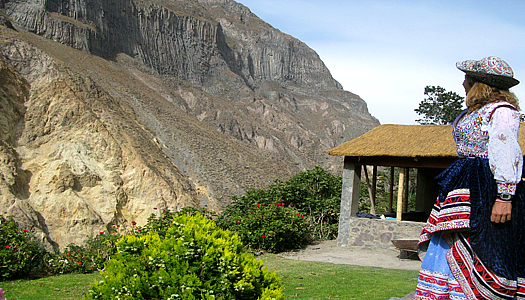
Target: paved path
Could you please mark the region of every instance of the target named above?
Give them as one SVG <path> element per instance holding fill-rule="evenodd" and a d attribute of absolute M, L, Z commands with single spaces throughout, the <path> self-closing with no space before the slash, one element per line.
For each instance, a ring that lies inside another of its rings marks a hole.
<path fill-rule="evenodd" d="M 364 266 L 379 267 L 391 269 L 420 270 L 421 262 L 417 259 L 399 259 L 400 252 L 394 249 L 365 249 L 358 247 L 339 247 L 334 239 L 329 241 L 324 241 L 314 245 L 310 245 L 305 249 L 295 252 L 288 252 L 279 254 L 283 257 L 291 259 L 311 261 L 328 262 L 338 264 L 346 264 Z"/>

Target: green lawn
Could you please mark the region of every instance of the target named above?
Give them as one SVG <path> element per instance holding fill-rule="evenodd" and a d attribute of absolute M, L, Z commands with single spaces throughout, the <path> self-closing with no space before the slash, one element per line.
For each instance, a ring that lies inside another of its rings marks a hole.
<path fill-rule="evenodd" d="M 264 254 L 263 261 L 267 267 L 276 271 L 283 279 L 286 299 L 383 299 L 389 299 L 393 297 L 402 297 L 416 289 L 418 271 L 397 270 L 326 263 L 291 260 L 274 255 Z"/>
<path fill-rule="evenodd" d="M 98 272 L 94 274 L 70 274 L 48 277 L 35 280 L 20 280 L 0 282 L 0 287 L 4 289 L 5 293 L 4 295 L 7 300 L 77 300 L 82 299 L 83 295 L 89 290 L 91 282 L 102 279 Z"/>
<path fill-rule="evenodd" d="M 318 262 L 299 261 L 284 258 L 270 254 L 264 254 L 263 259 L 266 268 L 274 270 L 283 278 L 285 299 L 372 299 L 377 300 L 403 296 L 415 290 L 418 271 L 392 270 L 379 268 L 352 266 Z M 34 280 L 21 280 L 0 282 L 0 287 L 6 291 L 4 296 L 9 300 L 75 300 L 82 299 L 82 295 L 89 290 L 90 283 L 101 278 L 97 272 L 96 274 L 70 274 L 50 277 Z"/>

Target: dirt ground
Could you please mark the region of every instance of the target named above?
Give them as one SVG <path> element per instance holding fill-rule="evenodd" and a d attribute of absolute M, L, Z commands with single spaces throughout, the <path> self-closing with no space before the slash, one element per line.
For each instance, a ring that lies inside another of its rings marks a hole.
<path fill-rule="evenodd" d="M 400 254 L 400 251 L 393 249 L 365 249 L 358 247 L 340 247 L 334 239 L 329 241 L 323 241 L 313 245 L 310 245 L 304 250 L 282 253 L 280 255 L 286 258 L 300 260 L 326 262 L 338 264 L 345 264 L 375 267 L 380 267 L 390 269 L 419 270 L 422 262 L 415 255 L 406 255 L 406 253 Z"/>

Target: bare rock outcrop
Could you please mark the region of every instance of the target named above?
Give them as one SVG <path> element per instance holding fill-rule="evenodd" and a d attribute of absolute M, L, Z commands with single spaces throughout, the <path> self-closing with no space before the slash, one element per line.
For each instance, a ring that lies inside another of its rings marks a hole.
<path fill-rule="evenodd" d="M 25 104 L 25 114 L 4 113 L 5 118 L 18 119 L 17 125 L 21 130 L 11 130 L 19 135 L 13 143 L 7 143 L 10 139 L 3 140 L 3 168 L 8 167 L 10 172 L 4 172 L 2 205 L 2 213 L 14 216 L 39 229 L 45 239 L 54 245 L 66 245 L 70 242 L 82 243 L 88 233 L 113 230 L 117 224 L 127 225 L 132 220 L 144 223 L 149 215 L 155 212 L 154 208 L 175 210 L 185 206 L 197 206 L 196 194 L 183 174 L 173 165 L 151 137 L 134 118 L 130 110 L 124 111 L 120 104 L 88 78 L 63 70 L 53 78 L 42 79 L 35 76 L 28 98 L 28 83 L 22 79 L 10 82 L 2 80 L 2 89 L 12 91 L 2 95 L 1 101 L 15 105 Z M 14 46 L 21 57 L 33 57 L 37 51 L 39 57 L 46 56 L 30 45 L 18 41 L 16 45 L 3 42 L 4 50 Z M 22 78 L 4 63 L 3 72 L 14 78 Z M 15 104 L 13 99 L 21 99 Z M 15 98 L 9 95 L 20 95 Z"/>
<path fill-rule="evenodd" d="M 242 5 L 230 0 L 157 1 L 121 0 L 27 0 L 9 1 L 3 0 L 0 12 L 4 21 L 0 27 L 1 88 L 0 101 L 0 214 L 10 215 L 38 229 L 43 239 L 53 247 L 64 246 L 72 242 L 80 244 L 88 236 L 103 231 L 128 230 L 132 221 L 143 225 L 149 215 L 163 209 L 177 210 L 185 206 L 201 207 L 205 205 L 219 212 L 233 195 L 238 195 L 250 188 L 263 188 L 277 179 L 285 180 L 294 174 L 318 165 L 338 173 L 341 167 L 340 158 L 329 157 L 325 151 L 343 141 L 362 134 L 380 123 L 368 113 L 365 102 L 356 95 L 343 90 L 314 51 L 298 40 L 277 30 L 261 20 Z"/>

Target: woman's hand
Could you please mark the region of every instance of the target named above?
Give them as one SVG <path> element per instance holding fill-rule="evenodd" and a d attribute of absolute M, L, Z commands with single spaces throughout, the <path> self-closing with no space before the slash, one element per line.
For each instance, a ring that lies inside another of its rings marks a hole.
<path fill-rule="evenodd" d="M 497 223 L 504 223 L 511 220 L 512 203 L 495 202 L 494 206 L 493 207 L 491 217 L 491 221 Z"/>

